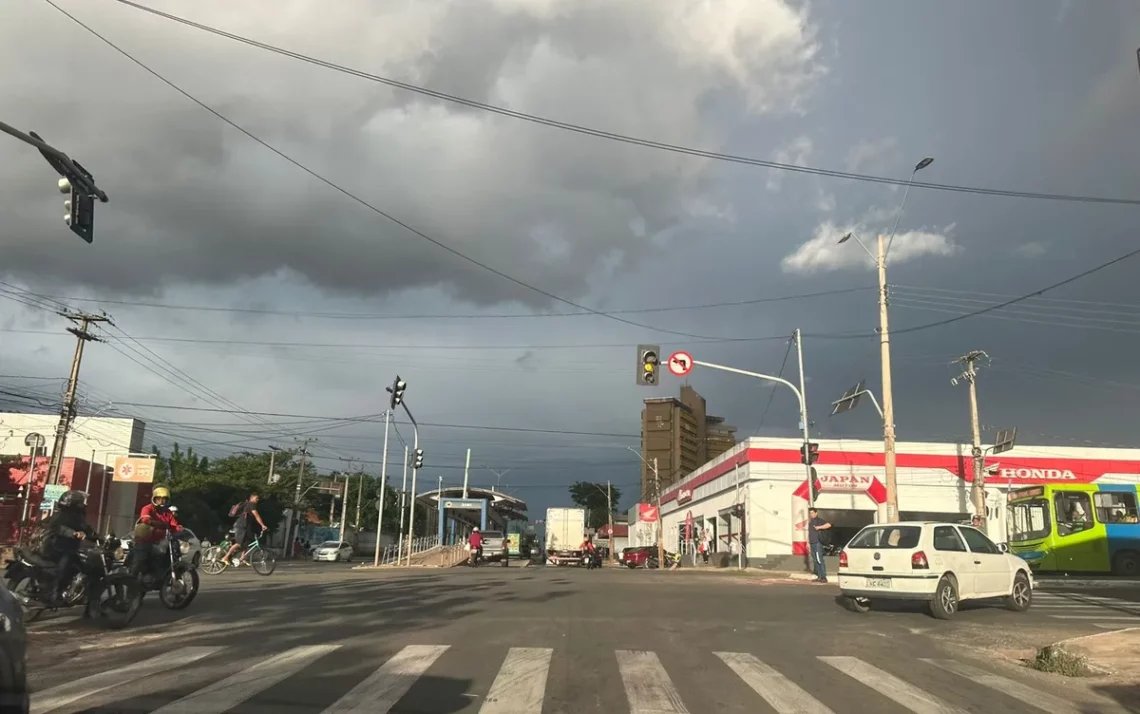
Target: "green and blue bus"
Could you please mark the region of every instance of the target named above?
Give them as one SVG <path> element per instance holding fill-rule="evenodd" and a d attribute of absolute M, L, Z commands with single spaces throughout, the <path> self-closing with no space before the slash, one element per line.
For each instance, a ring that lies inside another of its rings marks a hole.
<path fill-rule="evenodd" d="M 1132 484 L 1044 485 L 1013 489 L 1007 495 L 1008 521 L 1008 544 L 1012 552 L 1028 562 L 1033 571 L 1048 572 L 1109 573 L 1126 576 L 1140 575 L 1140 520 L 1138 516 L 1139 486 Z"/>

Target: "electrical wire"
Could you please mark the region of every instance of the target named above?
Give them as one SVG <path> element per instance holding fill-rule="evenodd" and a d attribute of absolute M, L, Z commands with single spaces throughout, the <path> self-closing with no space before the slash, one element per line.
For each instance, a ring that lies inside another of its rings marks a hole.
<path fill-rule="evenodd" d="M 248 38 L 127 0 L 114 0 L 122 5 L 204 32 L 289 58 L 420 95 L 511 118 L 570 132 L 616 142 L 696 157 L 791 172 L 857 181 L 901 186 L 908 185 L 923 189 L 1015 198 L 1105 204 L 1140 205 L 1140 199 L 1130 199 L 1005 190 L 908 180 L 803 166 L 705 150 L 625 135 L 518 111 L 434 90 L 344 66 Z"/>
<path fill-rule="evenodd" d="M 518 286 L 554 301 L 559 302 L 581 311 L 634 327 L 669 334 L 700 339 L 719 339 L 714 337 L 647 325 L 594 309 L 554 294 L 537 286 L 510 275 L 461 251 L 397 218 L 303 164 L 213 108 L 155 70 L 50 0 L 43 0 L 48 4 L 130 61 L 217 118 L 294 166 L 341 194 L 405 230 L 462 260 Z"/>
<path fill-rule="evenodd" d="M 780 385 L 773 383 L 770 390 L 769 397 L 755 433 L 757 437 L 762 429 L 774 398 L 775 392 Z M 782 374 L 785 368 L 790 355 L 790 351 L 793 343 L 791 339 L 789 339 L 786 351 L 781 364 L 777 377 L 782 378 Z"/>

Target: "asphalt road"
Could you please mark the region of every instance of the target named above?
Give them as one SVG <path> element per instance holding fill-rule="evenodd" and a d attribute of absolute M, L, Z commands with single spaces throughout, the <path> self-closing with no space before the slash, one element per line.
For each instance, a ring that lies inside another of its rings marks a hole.
<path fill-rule="evenodd" d="M 835 587 L 736 575 L 679 572 L 485 567 L 478 569 L 361 571 L 334 564 L 288 564 L 264 579 L 248 570 L 203 578 L 203 591 L 185 613 L 170 613 L 150 600 L 133 627 L 118 633 L 101 633 L 70 617 L 34 625 L 30 668 L 35 713 L 288 714 L 346 713 L 493 714 L 660 714 L 865 713 L 1038 712 L 1090 714 L 1131 711 L 1120 704 L 1130 694 L 1033 672 L 1011 662 L 1012 655 L 1065 637 L 1104 630 L 1123 606 L 1068 593 L 1042 593 L 1038 606 L 1023 615 L 985 606 L 970 607 L 949 623 L 933 620 L 916 608 L 886 607 L 860 616 L 838 606 Z M 1128 616 L 1140 624 L 1140 604 Z"/>

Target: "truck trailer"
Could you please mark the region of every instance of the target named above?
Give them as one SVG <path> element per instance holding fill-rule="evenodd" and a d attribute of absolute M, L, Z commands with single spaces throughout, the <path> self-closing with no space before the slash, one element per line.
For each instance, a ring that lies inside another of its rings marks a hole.
<path fill-rule="evenodd" d="M 547 563 L 555 565 L 582 565 L 584 561 L 581 546 L 585 532 L 585 510 L 580 508 L 548 508 L 545 527 L 545 548 Z"/>

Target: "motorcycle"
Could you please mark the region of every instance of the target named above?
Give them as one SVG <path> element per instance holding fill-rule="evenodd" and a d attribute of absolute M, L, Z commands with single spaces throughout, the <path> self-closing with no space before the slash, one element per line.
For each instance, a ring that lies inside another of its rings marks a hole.
<path fill-rule="evenodd" d="M 468 558 L 468 567 L 477 567 L 479 562 L 482 558 L 482 548 L 470 548 Z"/>
<path fill-rule="evenodd" d="M 602 559 L 599 551 L 595 550 L 591 550 L 586 553 L 584 558 L 584 562 L 586 569 L 602 568 Z"/>
<path fill-rule="evenodd" d="M 78 570 L 59 597 L 55 594 L 54 582 L 59 566 L 29 549 L 19 549 L 14 559 L 8 561 L 4 575 L 8 588 L 21 604 L 28 622 L 38 620 L 44 613 L 85 604 L 85 616 L 98 620 L 100 625 L 113 629 L 122 629 L 132 622 L 141 606 L 143 591 L 138 580 L 117 567 L 115 556 L 121 542 L 112 535 L 92 543 L 83 542 L 78 553 Z"/>
<path fill-rule="evenodd" d="M 168 532 L 166 539 L 159 544 L 159 553 L 147 563 L 134 563 L 128 548 L 125 563 L 133 563 L 129 570 L 133 571 L 140 581 L 144 594 L 157 590 L 162 605 L 171 610 L 183 610 L 192 603 L 199 591 L 200 577 L 194 564 L 186 562 L 182 556 L 189 551 L 189 544 L 181 540 L 178 533 Z"/>

